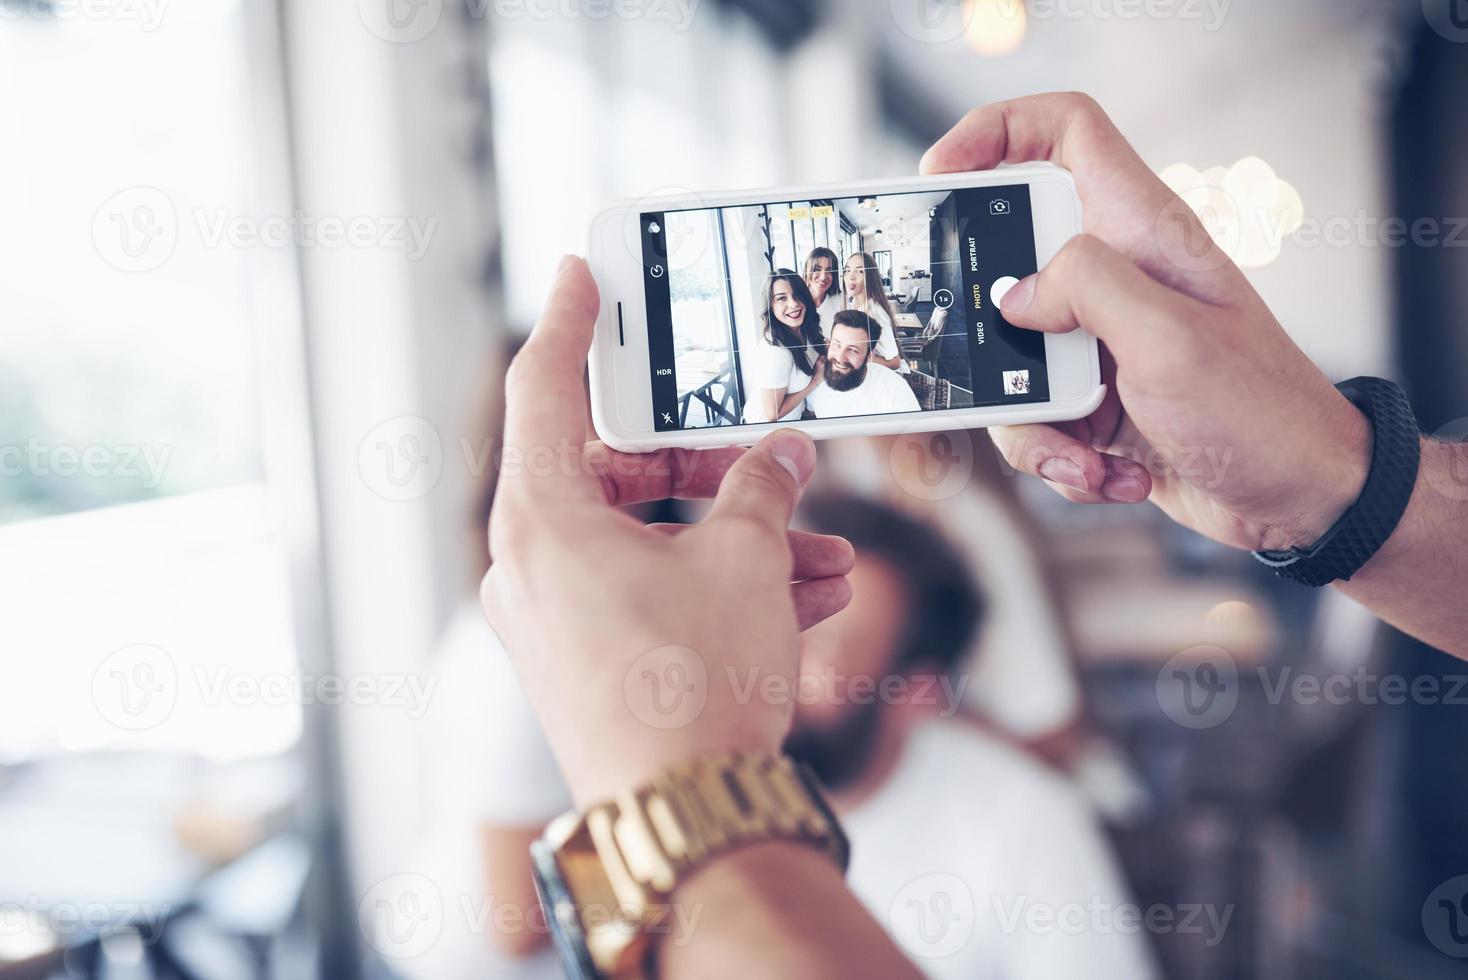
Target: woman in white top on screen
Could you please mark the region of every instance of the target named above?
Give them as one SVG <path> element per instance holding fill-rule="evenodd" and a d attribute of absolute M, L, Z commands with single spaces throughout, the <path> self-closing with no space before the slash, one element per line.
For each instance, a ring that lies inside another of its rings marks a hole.
<path fill-rule="evenodd" d="M 833 250 L 824 246 L 818 246 L 809 253 L 803 267 L 803 275 L 820 316 L 823 327 L 829 327 L 836 313 L 844 309 L 842 291 L 837 281 L 840 265 L 839 258 Z"/>
<path fill-rule="evenodd" d="M 848 257 L 844 270 L 844 282 L 848 308 L 866 313 L 880 325 L 880 336 L 870 356 L 871 362 L 904 374 L 911 371 L 901 358 L 895 331 L 895 315 L 886 296 L 875 261 L 869 253 L 857 252 Z"/>
<path fill-rule="evenodd" d="M 824 349 L 826 344 L 815 302 L 803 279 L 791 269 L 779 269 L 768 279 L 765 296 L 763 329 L 753 351 L 749 377 L 753 382 L 744 413 L 745 421 L 751 423 L 798 420 L 801 416 L 806 395 L 820 384 L 824 375 Z"/>

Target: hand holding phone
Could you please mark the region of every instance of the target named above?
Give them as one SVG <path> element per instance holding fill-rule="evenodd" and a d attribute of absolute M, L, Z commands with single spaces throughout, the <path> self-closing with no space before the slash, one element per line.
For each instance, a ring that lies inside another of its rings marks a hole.
<path fill-rule="evenodd" d="M 997 304 L 1005 289 L 1041 268 L 1081 228 L 1081 208 L 1069 173 L 1044 164 L 985 173 L 642 201 L 608 209 L 592 224 L 590 262 L 605 297 L 590 358 L 594 425 L 605 442 L 625 451 L 747 444 L 780 425 L 796 426 L 816 438 L 1075 419 L 1093 411 L 1103 396 L 1096 342 L 1084 332 L 1045 335 L 1010 325 Z"/>
<path fill-rule="evenodd" d="M 1068 242 L 1038 276 L 1005 297 L 1006 318 L 1034 332 L 1090 330 L 1101 340 L 1105 397 L 1094 412 L 1066 425 L 1034 424 L 991 428 L 989 435 L 1014 468 L 1041 476 L 1066 498 L 1087 503 L 1136 503 L 1150 499 L 1178 522 L 1232 547 L 1280 549 L 1315 541 L 1355 499 L 1364 480 L 1371 435 L 1366 421 L 1292 340 L 1241 271 L 1213 241 L 1194 213 L 1142 160 L 1095 101 L 1082 94 L 1049 94 L 974 109 L 926 153 L 921 168 L 931 174 L 1036 159 L 1051 160 L 1072 172 L 1085 209 L 1084 232 Z"/>

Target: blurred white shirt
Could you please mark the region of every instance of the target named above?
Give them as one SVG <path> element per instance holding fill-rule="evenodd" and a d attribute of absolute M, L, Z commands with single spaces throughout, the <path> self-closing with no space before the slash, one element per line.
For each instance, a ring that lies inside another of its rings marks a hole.
<path fill-rule="evenodd" d="M 854 892 L 921 970 L 933 978 L 999 978 L 1029 980 L 1075 977 L 1139 979 L 1157 975 L 1150 946 L 1106 842 L 1086 804 L 1069 784 L 1039 763 L 960 721 L 927 721 L 912 735 L 894 772 L 878 791 L 841 818 L 853 846 L 848 881 Z"/>

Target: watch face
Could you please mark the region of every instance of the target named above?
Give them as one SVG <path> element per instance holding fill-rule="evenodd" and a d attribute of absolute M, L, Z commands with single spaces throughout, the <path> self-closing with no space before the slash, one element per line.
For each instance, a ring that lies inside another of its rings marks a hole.
<path fill-rule="evenodd" d="M 563 881 L 552 848 L 543 841 L 535 841 L 530 848 L 534 882 L 541 903 L 545 911 L 548 927 L 564 971 L 570 980 L 594 980 L 597 976 L 572 899 Z"/>

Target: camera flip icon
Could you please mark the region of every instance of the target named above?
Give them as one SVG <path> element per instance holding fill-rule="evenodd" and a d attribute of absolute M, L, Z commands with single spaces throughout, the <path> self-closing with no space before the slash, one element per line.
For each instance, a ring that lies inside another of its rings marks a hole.
<path fill-rule="evenodd" d="M 1011 213 L 1011 206 L 1009 201 L 1005 199 L 996 199 L 990 202 L 990 211 L 991 215 L 1007 215 Z"/>

